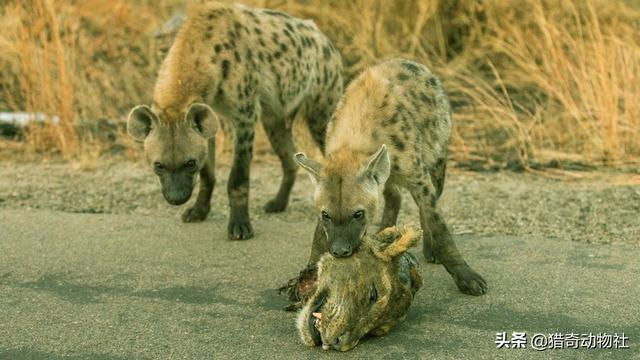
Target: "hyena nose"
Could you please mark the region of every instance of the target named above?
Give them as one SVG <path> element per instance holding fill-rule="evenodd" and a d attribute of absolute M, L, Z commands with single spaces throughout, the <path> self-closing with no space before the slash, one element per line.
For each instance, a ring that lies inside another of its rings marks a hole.
<path fill-rule="evenodd" d="M 330 253 L 335 257 L 339 257 L 337 258 L 344 257 L 348 257 L 353 254 L 352 253 L 352 249 L 351 245 L 345 244 L 347 245 L 335 245 L 331 246 Z"/>

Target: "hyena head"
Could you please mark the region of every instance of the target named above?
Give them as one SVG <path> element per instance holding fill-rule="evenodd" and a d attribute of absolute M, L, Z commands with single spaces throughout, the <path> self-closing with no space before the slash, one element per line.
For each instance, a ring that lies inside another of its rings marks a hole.
<path fill-rule="evenodd" d="M 194 103 L 185 110 L 170 116 L 167 112 L 158 112 L 145 105 L 136 106 L 130 113 L 127 122 L 127 131 L 135 140 L 143 142 L 146 159 L 160 179 L 163 196 L 171 205 L 180 205 L 189 200 L 196 180 L 196 175 L 206 162 L 209 151 L 208 141 L 215 136 L 217 127 L 217 117 L 210 107 L 201 103 Z"/>
<path fill-rule="evenodd" d="M 329 156 L 325 163 L 321 164 L 308 158 L 302 153 L 295 154 L 295 161 L 310 174 L 316 185 L 314 201 L 320 221 L 328 240 L 330 253 L 336 257 L 347 257 L 352 255 L 358 248 L 369 227 L 376 220 L 383 188 L 390 173 L 390 162 L 387 147 L 383 144 L 377 152 L 365 160 L 353 152 L 341 151 Z"/>
<path fill-rule="evenodd" d="M 406 251 L 420 240 L 422 232 L 417 227 L 393 228 L 385 229 L 375 236 L 367 236 L 360 250 L 350 258 L 338 258 L 325 254 L 318 263 L 318 283 L 315 292 L 298 315 L 297 322 L 300 337 L 307 346 L 322 346 L 324 350 L 332 349 L 343 351 L 349 350 L 356 346 L 361 338 L 368 334 L 379 336 L 385 334 L 400 320 L 406 315 L 415 292 L 423 285 L 417 261 Z"/>

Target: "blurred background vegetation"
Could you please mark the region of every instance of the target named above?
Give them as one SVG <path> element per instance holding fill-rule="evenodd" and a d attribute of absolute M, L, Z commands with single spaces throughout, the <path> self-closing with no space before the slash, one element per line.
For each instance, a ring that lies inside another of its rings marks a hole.
<path fill-rule="evenodd" d="M 636 1 L 586 0 L 405 0 L 247 0 L 244 4 L 282 10 L 299 17 L 312 18 L 341 51 L 346 67 L 346 78 L 351 79 L 365 67 L 387 58 L 401 56 L 423 62 L 441 77 L 450 95 L 454 109 L 455 132 L 450 154 L 456 163 L 474 168 L 502 168 L 533 169 L 577 164 L 616 167 L 638 164 L 640 152 L 640 4 Z M 189 1 L 168 0 L 9 0 L 2 2 L 0 10 L 0 111 L 22 111 L 56 116 L 56 121 L 30 125 L 15 150 L 73 159 L 102 155 L 111 139 L 100 135 L 102 130 L 82 132 L 83 126 L 99 125 L 103 119 L 122 125 L 131 106 L 150 102 L 157 70 L 172 36 L 154 36 L 173 15 L 184 13 Z M 135 158 L 138 151 L 126 137 L 121 126 L 116 126 L 119 140 L 128 155 Z M 267 141 L 258 138 L 257 151 L 268 151 Z"/>

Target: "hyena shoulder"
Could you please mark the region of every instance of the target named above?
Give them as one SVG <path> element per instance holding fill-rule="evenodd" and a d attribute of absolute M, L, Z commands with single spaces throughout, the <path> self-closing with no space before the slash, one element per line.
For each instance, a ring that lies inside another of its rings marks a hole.
<path fill-rule="evenodd" d="M 382 63 L 366 70 L 352 82 L 339 102 L 335 116 L 329 128 L 328 152 L 347 147 L 359 151 L 372 153 L 384 143 L 389 147 L 394 169 L 406 172 L 416 168 L 422 171 L 424 163 L 430 164 L 441 158 L 445 157 L 451 129 L 451 118 L 449 102 L 440 80 L 425 66 L 408 60 L 394 59 Z"/>

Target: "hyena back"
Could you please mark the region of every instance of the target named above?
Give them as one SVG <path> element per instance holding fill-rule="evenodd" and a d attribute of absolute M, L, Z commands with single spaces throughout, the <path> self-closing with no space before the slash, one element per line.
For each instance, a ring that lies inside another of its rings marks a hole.
<path fill-rule="evenodd" d="M 296 161 L 315 178 L 317 186 L 314 198 L 319 215 L 310 261 L 314 263 L 327 251 L 338 257 L 350 256 L 358 247 L 369 226 L 375 222 L 383 197 L 385 202 L 380 229 L 395 225 L 401 203 L 400 187 L 408 189 L 419 209 L 421 226 L 423 230 L 423 254 L 429 262 L 442 262 L 462 292 L 477 295 L 486 293 L 486 281 L 469 267 L 459 252 L 444 221 L 436 206 L 444 185 L 448 146 L 451 132 L 451 112 L 448 99 L 438 78 L 423 65 L 403 59 L 387 61 L 366 70 L 351 83 L 339 103 L 328 129 L 325 161 L 321 164 L 307 158 L 302 154 L 296 154 Z"/>
<path fill-rule="evenodd" d="M 209 212 L 211 195 L 215 184 L 215 149 L 214 138 L 219 114 L 221 120 L 229 122 L 234 133 L 234 159 L 228 183 L 228 193 L 231 213 L 228 228 L 230 239 L 249 239 L 253 234 L 248 212 L 249 173 L 256 122 L 261 119 L 267 135 L 283 166 L 283 177 L 278 193 L 265 207 L 266 212 L 279 212 L 286 208 L 297 170 L 293 157 L 295 150 L 291 130 L 291 122 L 298 113 L 305 118 L 313 138 L 323 151 L 327 123 L 342 92 L 342 68 L 340 56 L 331 43 L 311 21 L 298 19 L 277 11 L 209 2 L 192 7 L 163 63 L 155 86 L 152 106 L 140 105 L 130 112 L 127 129 L 133 137 L 144 142 L 146 157 L 160 178 L 164 196 L 169 203 L 179 205 L 190 199 L 197 173 L 201 176 L 200 189 L 195 205 L 183 213 L 183 222 L 203 221 Z"/>

